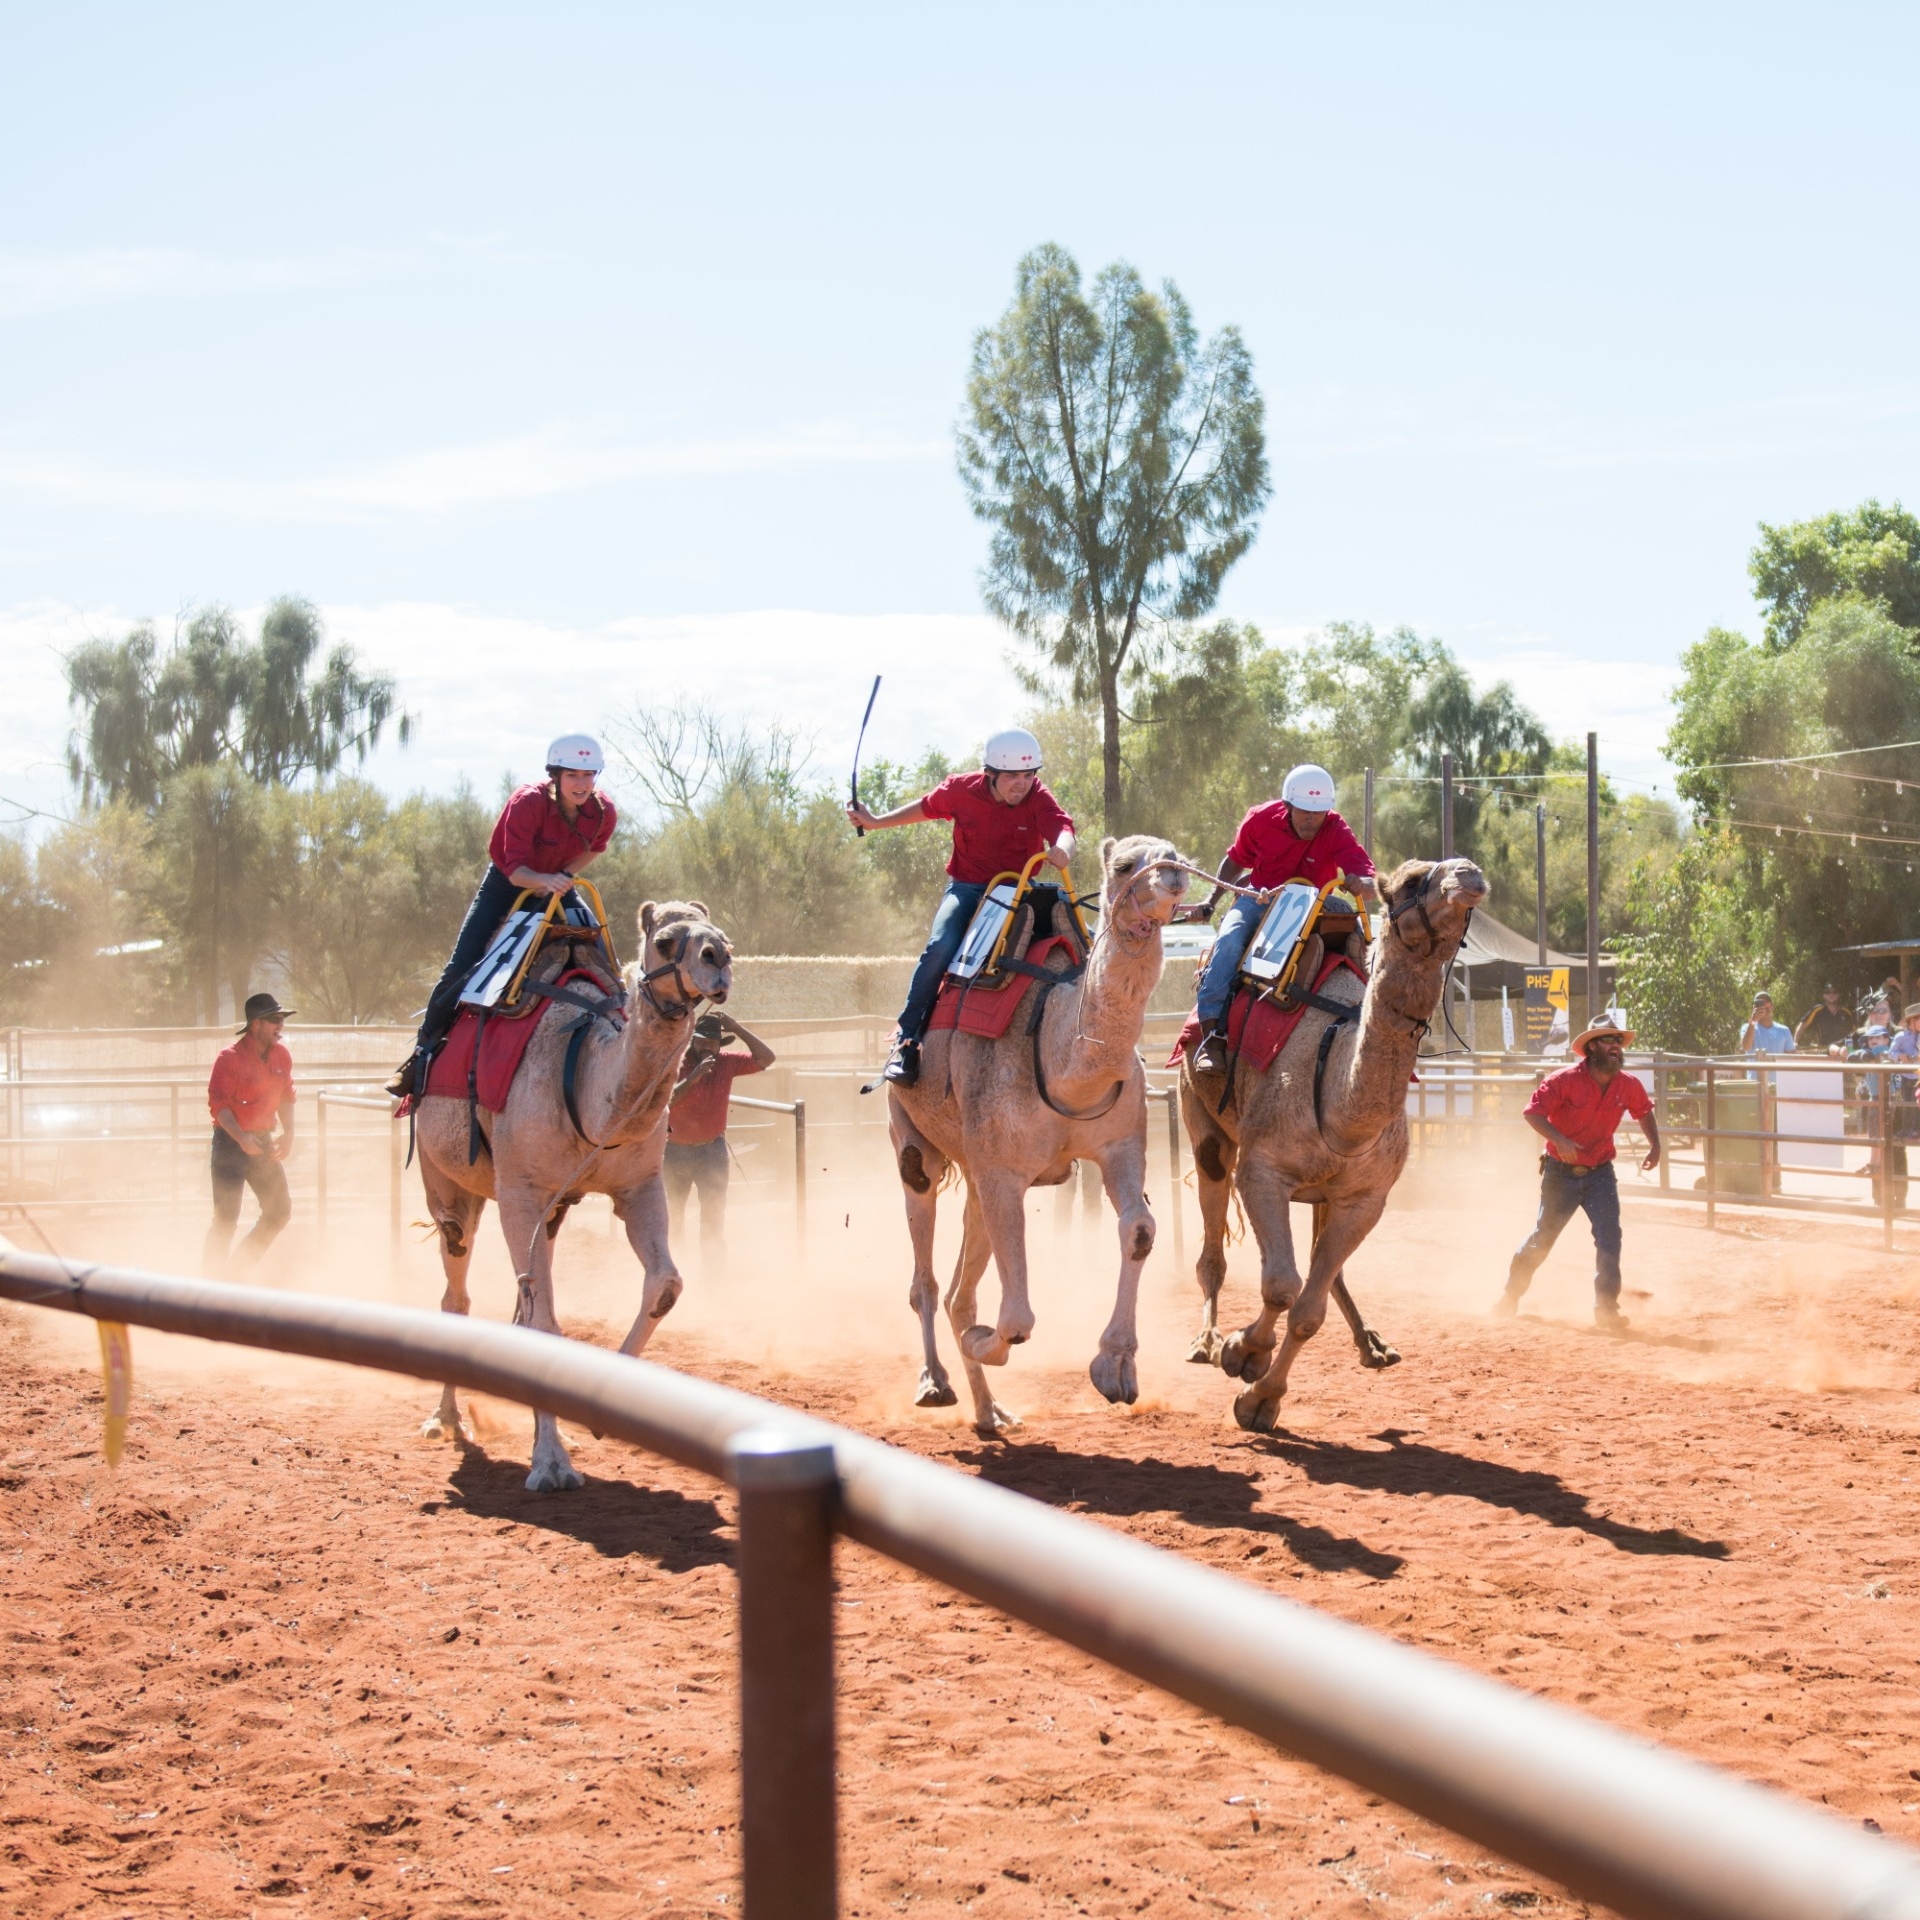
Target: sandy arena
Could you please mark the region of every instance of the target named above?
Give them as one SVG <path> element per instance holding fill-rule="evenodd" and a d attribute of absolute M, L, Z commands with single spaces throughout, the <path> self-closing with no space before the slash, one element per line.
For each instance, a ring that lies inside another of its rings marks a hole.
<path fill-rule="evenodd" d="M 1584 1222 L 1575 1221 L 1514 1324 L 1487 1317 L 1531 1210 L 1530 1162 L 1520 1141 L 1492 1167 L 1418 1161 L 1349 1276 L 1372 1322 L 1407 1355 L 1391 1374 L 1363 1374 L 1336 1319 L 1299 1366 L 1283 1433 L 1253 1438 L 1233 1427 L 1226 1378 L 1184 1362 L 1198 1298 L 1164 1227 L 1143 1295 L 1140 1406 L 1109 1409 L 1084 1377 L 1115 1269 L 1108 1225 L 1059 1228 L 1053 1194 L 1033 1199 L 1039 1332 L 1006 1371 L 1003 1397 L 1027 1422 L 1005 1447 L 908 1405 L 918 1363 L 903 1220 L 884 1186 L 817 1199 L 807 1271 L 793 1270 L 775 1206 L 739 1210 L 730 1273 L 702 1274 L 697 1235 L 678 1243 L 691 1284 L 652 1357 L 844 1421 L 1920 1841 L 1920 1611 L 1910 1521 L 1920 1457 L 1912 1250 L 1886 1256 L 1869 1229 L 1750 1217 L 1722 1228 L 1629 1208 L 1627 1340 L 1594 1334 Z M 464 1456 L 416 1437 L 430 1387 L 134 1332 L 137 1386 L 127 1459 L 103 1466 L 96 1342 L 90 1324 L 5 1306 L 1 1909 L 16 1915 L 710 1915 L 738 1908 L 730 1499 L 693 1475 L 568 1429 L 584 1492 L 524 1494 L 530 1416 L 482 1402 L 483 1447 Z M 1390 1915 L 1584 1912 L 1555 1889 L 860 1550 L 840 1549 L 844 1911 Z M 267 1283 L 437 1303 L 432 1247 L 409 1247 L 403 1281 L 388 1282 L 383 1224 L 371 1215 L 319 1260 L 299 1219 L 260 1277 Z M 611 1344 L 631 1315 L 639 1274 L 596 1201 L 561 1238 L 560 1305 L 572 1331 Z M 201 1221 L 101 1228 L 66 1250 L 190 1271 Z M 474 1275 L 477 1311 L 507 1317 L 512 1284 L 491 1211 Z M 1235 1247 L 1223 1325 L 1251 1314 L 1252 1250 Z"/>

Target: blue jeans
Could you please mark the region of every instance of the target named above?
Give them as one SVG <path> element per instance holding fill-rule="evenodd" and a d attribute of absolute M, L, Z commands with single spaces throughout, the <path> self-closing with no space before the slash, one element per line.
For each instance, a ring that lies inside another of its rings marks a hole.
<path fill-rule="evenodd" d="M 916 1042 L 922 1039 L 931 1018 L 942 979 L 961 946 L 974 913 L 987 890 L 985 885 L 950 880 L 934 917 L 929 941 L 916 967 L 898 1024 L 901 1040 Z"/>
<path fill-rule="evenodd" d="M 224 1129 L 216 1128 L 212 1134 L 210 1167 L 214 1215 L 203 1245 L 202 1272 L 215 1278 L 227 1271 L 228 1252 L 237 1225 L 244 1188 L 251 1187 L 259 1203 L 259 1218 L 233 1254 L 233 1271 L 242 1273 L 250 1269 L 281 1232 L 291 1218 L 291 1203 L 283 1164 L 268 1151 L 250 1157 Z"/>
<path fill-rule="evenodd" d="M 459 997 L 475 967 L 484 956 L 521 890 L 504 872 L 490 862 L 468 908 L 446 966 L 431 993 L 415 1043 L 422 1051 L 436 1049 L 451 1027 L 459 1010 Z M 535 895 L 533 905 L 545 907 L 546 896 Z"/>
<path fill-rule="evenodd" d="M 1597 1303 L 1617 1305 L 1621 1284 L 1622 1232 L 1614 1161 L 1608 1161 L 1584 1171 L 1543 1155 L 1540 1208 L 1534 1229 L 1513 1256 L 1506 1291 L 1516 1299 L 1525 1292 L 1534 1274 L 1576 1211 L 1585 1210 L 1590 1223 L 1596 1250 L 1595 1290 Z"/>
<path fill-rule="evenodd" d="M 1237 896 L 1222 920 L 1220 931 L 1204 965 L 1197 987 L 1196 1008 L 1203 1027 L 1215 1026 L 1225 1014 L 1239 967 L 1266 911 L 1266 905 L 1255 899 Z"/>

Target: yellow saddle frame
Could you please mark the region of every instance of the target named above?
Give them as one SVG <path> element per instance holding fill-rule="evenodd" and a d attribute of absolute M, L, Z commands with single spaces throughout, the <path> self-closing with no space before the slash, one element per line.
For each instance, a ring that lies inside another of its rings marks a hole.
<path fill-rule="evenodd" d="M 1013 895 L 996 942 L 972 978 L 979 979 L 995 973 L 999 967 L 1022 901 L 1035 882 L 1035 875 L 1046 860 L 1045 852 L 1033 856 L 1018 872 L 1010 870 L 995 875 L 988 883 L 976 915 L 991 902 L 994 890 L 1005 882 L 1013 882 Z M 1059 888 L 1071 913 L 1084 950 L 1090 951 L 1093 937 L 1069 884 Z"/>
<path fill-rule="evenodd" d="M 501 996 L 499 1004 L 506 1007 L 517 1004 L 524 983 L 533 963 L 543 949 L 555 925 L 560 922 L 565 894 L 550 895 L 535 936 Z M 612 941 L 604 904 L 594 884 L 582 878 L 575 878 L 570 890 L 584 894 L 598 921 L 598 940 L 614 977 L 619 978 L 620 967 Z M 521 889 L 509 911 L 509 918 L 535 897 L 537 889 Z M 584 933 L 584 929 L 573 929 L 574 934 Z"/>
<path fill-rule="evenodd" d="M 1329 896 L 1339 891 L 1352 900 L 1363 937 L 1370 945 L 1372 938 L 1372 922 L 1359 889 L 1349 885 L 1349 876 L 1341 871 L 1321 887 L 1301 927 L 1282 973 L 1273 980 L 1265 980 L 1244 971 L 1244 960 L 1236 973 L 1236 984 L 1244 984 L 1262 993 L 1284 1001 L 1292 991 L 1307 941 L 1315 932 L 1324 913 Z M 1264 902 L 1268 906 L 1279 891 L 1276 887 Z"/>

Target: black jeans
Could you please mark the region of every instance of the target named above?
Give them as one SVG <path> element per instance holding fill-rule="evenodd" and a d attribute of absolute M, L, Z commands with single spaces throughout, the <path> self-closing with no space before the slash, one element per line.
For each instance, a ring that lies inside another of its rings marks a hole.
<path fill-rule="evenodd" d="M 1513 1256 L 1507 1290 L 1516 1299 L 1526 1291 L 1531 1279 L 1576 1211 L 1586 1211 L 1596 1247 L 1595 1291 L 1597 1304 L 1617 1304 L 1621 1286 L 1622 1233 L 1614 1162 L 1608 1160 L 1590 1169 L 1580 1169 L 1543 1155 L 1539 1214 L 1533 1231 Z"/>
<path fill-rule="evenodd" d="M 212 1134 L 210 1165 L 214 1213 L 203 1247 L 203 1272 L 218 1278 L 228 1269 L 228 1250 L 238 1221 L 243 1189 L 251 1186 L 261 1208 L 257 1222 L 232 1255 L 232 1271 L 246 1272 L 276 1239 L 291 1217 L 291 1203 L 283 1165 L 264 1144 L 261 1154 L 249 1156 L 223 1128 Z"/>
<path fill-rule="evenodd" d="M 467 911 L 445 969 L 431 992 L 416 1040 L 416 1048 L 425 1051 L 439 1046 L 457 1015 L 459 996 L 470 973 L 485 953 L 501 923 L 521 890 L 491 861 Z"/>
<path fill-rule="evenodd" d="M 669 1141 L 664 1150 L 662 1172 L 670 1209 L 670 1229 L 675 1235 L 684 1231 L 687 1196 L 693 1189 L 699 1193 L 703 1248 L 710 1256 L 723 1250 L 727 1196 L 730 1177 L 730 1153 L 724 1133 L 709 1142 L 691 1145 Z"/>

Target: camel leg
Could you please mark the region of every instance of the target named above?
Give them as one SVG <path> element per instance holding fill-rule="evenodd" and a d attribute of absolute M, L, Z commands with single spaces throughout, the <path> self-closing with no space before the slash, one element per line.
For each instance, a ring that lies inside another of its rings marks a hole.
<path fill-rule="evenodd" d="M 1019 1176 L 992 1170 L 969 1178 L 969 1195 L 977 1199 L 1001 1283 L 1001 1304 L 994 1328 L 970 1324 L 959 1338 L 964 1355 L 983 1365 L 1004 1365 L 1013 1347 L 1029 1339 L 1035 1318 L 1030 1304 L 1026 1252 L 1024 1207 L 1026 1184 Z"/>
<path fill-rule="evenodd" d="M 519 1283 L 514 1323 L 559 1336 L 552 1276 L 552 1246 L 541 1207 L 546 1195 L 524 1190 L 499 1193 L 497 1204 Z M 583 1486 L 584 1479 L 573 1466 L 552 1413 L 537 1409 L 530 1473 L 525 1485 L 532 1492 L 565 1491 Z"/>
<path fill-rule="evenodd" d="M 992 1251 L 986 1225 L 970 1183 L 963 1218 L 963 1242 L 946 1302 L 949 1320 L 957 1338 L 974 1324 L 978 1285 Z M 981 1364 L 968 1353 L 962 1344 L 961 1356 L 975 1407 L 975 1429 L 984 1436 L 993 1437 L 1020 1427 L 1020 1420 L 996 1402 Z"/>
<path fill-rule="evenodd" d="M 1371 1370 L 1384 1369 L 1400 1363 L 1401 1356 L 1397 1350 L 1388 1346 L 1379 1335 L 1367 1326 L 1345 1282 L 1343 1272 L 1335 1272 L 1331 1282 L 1331 1294 L 1349 1327 L 1363 1366 Z M 1324 1231 L 1327 1214 L 1327 1202 L 1315 1202 L 1313 1209 L 1314 1244 L 1316 1248 Z"/>
<path fill-rule="evenodd" d="M 1218 1328 L 1218 1303 L 1226 1272 L 1225 1243 L 1231 1197 L 1231 1180 L 1237 1149 L 1233 1140 L 1213 1126 L 1193 1091 L 1182 1084 L 1182 1103 L 1196 1168 L 1196 1185 L 1202 1221 L 1202 1244 L 1195 1271 L 1203 1302 L 1202 1320 L 1187 1359 L 1202 1366 L 1219 1363 L 1222 1343 Z"/>
<path fill-rule="evenodd" d="M 624 1226 L 630 1246 L 643 1265 L 644 1275 L 642 1304 L 636 1320 L 619 1349 L 630 1357 L 640 1354 L 658 1325 L 682 1295 L 684 1282 L 673 1261 L 668 1238 L 669 1210 L 663 1179 L 658 1173 L 625 1193 L 614 1196 L 614 1211 Z"/>
<path fill-rule="evenodd" d="M 484 1196 L 470 1192 L 454 1183 L 430 1160 L 421 1155 L 421 1172 L 429 1213 L 438 1228 L 445 1286 L 440 1310 L 465 1316 L 471 1308 L 467 1280 L 473 1254 L 475 1232 L 486 1203 Z M 460 1418 L 453 1384 L 443 1383 L 439 1406 L 421 1425 L 422 1437 L 468 1444 L 473 1436 Z"/>
<path fill-rule="evenodd" d="M 1291 1188 L 1282 1172 L 1264 1161 L 1242 1156 L 1239 1177 L 1240 1193 L 1260 1251 L 1262 1309 L 1256 1320 L 1223 1341 L 1219 1363 L 1230 1376 L 1253 1382 L 1267 1371 L 1279 1338 L 1275 1330 L 1280 1316 L 1292 1310 L 1303 1287 L 1294 1252 L 1291 1219 Z"/>
<path fill-rule="evenodd" d="M 1144 1193 L 1145 1147 L 1143 1138 L 1131 1135 L 1102 1148 L 1097 1155 L 1109 1200 L 1118 1216 L 1121 1268 L 1114 1309 L 1088 1372 L 1095 1386 L 1109 1402 L 1133 1404 L 1139 1396 L 1135 1360 L 1137 1349 L 1137 1303 L 1141 1271 L 1155 1241 L 1155 1223 Z"/>
<path fill-rule="evenodd" d="M 939 1352 L 936 1318 L 940 1295 L 933 1265 L 939 1186 L 948 1166 L 944 1155 L 921 1135 L 897 1106 L 892 1117 L 896 1166 L 902 1185 L 913 1252 L 909 1302 L 919 1320 L 923 1339 L 923 1366 L 913 1404 L 925 1408 L 951 1407 L 958 1400 Z"/>
<path fill-rule="evenodd" d="M 1327 1209 L 1327 1217 L 1316 1242 L 1305 1286 L 1300 1288 L 1289 1313 L 1286 1334 L 1272 1363 L 1234 1401 L 1236 1423 L 1252 1431 L 1270 1431 L 1275 1424 L 1293 1362 L 1324 1321 L 1334 1279 L 1381 1216 L 1386 1198 L 1385 1192 Z"/>

